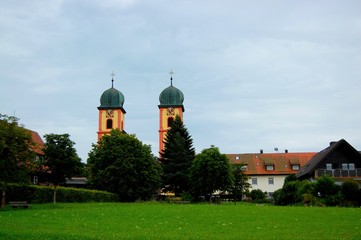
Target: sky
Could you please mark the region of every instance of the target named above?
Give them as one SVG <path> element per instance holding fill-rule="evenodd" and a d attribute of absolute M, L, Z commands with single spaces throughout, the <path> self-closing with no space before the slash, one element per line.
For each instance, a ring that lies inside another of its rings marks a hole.
<path fill-rule="evenodd" d="M 151 145 L 154 155 L 158 156 L 159 102 L 159 93 L 170 85 L 170 69 L 174 72 L 172 84 L 184 93 L 184 123 L 193 139 L 193 143 L 197 153 L 213 145 L 219 148 L 222 153 L 240 153 L 275 152 L 275 147 L 282 153 L 286 148 L 290 152 L 317 152 L 327 147 L 329 142 L 344 139 L 357 149 L 361 151 L 361 1 L 319 0 L 292 1 L 188 0 L 155 0 L 151 1 L 131 0 L 32 0 L 1 0 L 0 8 L 0 114 L 15 115 L 26 128 L 36 131 L 42 136 L 52 133 L 61 134 L 68 132 L 82 161 L 86 162 L 91 147 L 97 140 L 99 99 L 102 93 L 111 87 L 111 74 L 114 70 L 114 87 L 125 95 L 125 131 L 134 135 L 145 144 Z"/>

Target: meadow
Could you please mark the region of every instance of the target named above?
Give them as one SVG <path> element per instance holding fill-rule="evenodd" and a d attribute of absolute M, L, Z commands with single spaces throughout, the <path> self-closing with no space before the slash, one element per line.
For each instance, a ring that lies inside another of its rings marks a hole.
<path fill-rule="evenodd" d="M 204 204 L 174 204 L 151 202 L 145 203 L 82 203 L 64 204 L 60 203 L 54 206 L 50 204 L 31 205 L 30 209 L 12 209 L 8 206 L 0 211 L 0 239 L 28 239 L 32 240 L 51 239 L 168 239 L 316 239 L 361 239 L 361 208 L 301 207 L 286 207 L 250 204 L 239 204 L 235 205 L 230 203 L 218 205 Z"/>

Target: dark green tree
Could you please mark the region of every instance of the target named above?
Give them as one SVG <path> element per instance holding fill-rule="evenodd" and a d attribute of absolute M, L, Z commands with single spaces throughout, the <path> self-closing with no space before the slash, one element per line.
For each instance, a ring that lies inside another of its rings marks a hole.
<path fill-rule="evenodd" d="M 0 114 L 0 181 L 7 183 L 11 182 L 22 183 L 29 183 L 29 172 L 31 169 L 33 158 L 36 156 L 32 150 L 33 143 L 30 132 L 28 131 L 18 124 L 18 118 Z"/>
<path fill-rule="evenodd" d="M 56 191 L 58 186 L 66 181 L 66 178 L 70 178 L 76 175 L 81 173 L 82 165 L 81 160 L 78 156 L 74 147 L 74 142 L 70 140 L 69 134 L 45 134 L 45 142 L 43 150 L 44 154 L 44 170 L 46 174 L 49 181 L 53 184 L 54 188 L 53 201 L 56 205 Z"/>
<path fill-rule="evenodd" d="M 252 200 L 253 201 L 258 202 L 262 202 L 266 200 L 266 195 L 262 190 L 258 189 L 254 189 L 250 192 L 250 196 Z"/>
<path fill-rule="evenodd" d="M 284 181 L 284 185 L 288 183 L 288 182 L 297 181 L 298 181 L 298 180 L 295 174 L 291 174 L 287 176 Z"/>
<path fill-rule="evenodd" d="M 334 205 L 333 203 L 335 199 L 333 198 L 341 191 L 341 187 L 337 185 L 336 186 L 335 180 L 331 177 L 327 176 L 323 176 L 318 178 L 316 180 L 314 192 L 315 190 L 315 195 L 324 200 L 327 206 L 328 205 Z"/>
<path fill-rule="evenodd" d="M 360 190 L 359 184 L 355 181 L 356 180 L 350 179 L 342 183 L 341 187 L 342 193 L 345 199 L 345 203 L 351 205 L 357 206 L 358 205 L 358 201 L 361 200 L 360 198 L 359 200 L 360 194 L 359 196 Z"/>
<path fill-rule="evenodd" d="M 352 179 L 350 179 L 342 183 L 341 188 L 342 188 L 342 192 L 345 198 L 345 200 L 352 201 L 356 202 L 358 199 L 359 188 L 360 188 L 358 183 L 354 180 Z"/>
<path fill-rule="evenodd" d="M 156 193 L 160 186 L 161 176 L 161 168 L 155 157 L 153 156 L 149 145 L 145 145 L 134 136 L 123 133 L 118 130 L 112 130 L 110 134 L 103 136 L 97 145 L 93 144 L 93 147 L 89 154 L 88 160 L 89 174 L 88 178 L 89 182 L 94 188 L 107 191 L 118 194 L 120 201 L 148 200 Z"/>
<path fill-rule="evenodd" d="M 234 180 L 233 186 L 232 186 L 231 190 L 234 197 L 234 202 L 236 203 L 238 198 L 242 199 L 243 194 L 245 194 L 249 191 L 250 185 L 248 181 L 248 177 L 247 176 L 244 172 L 246 167 L 246 165 L 242 164 L 232 164 L 231 167 Z"/>
<path fill-rule="evenodd" d="M 166 137 L 164 143 L 164 150 L 161 154 L 161 160 L 163 171 L 163 175 L 162 179 L 163 185 L 164 190 L 174 192 L 177 197 L 182 193 L 187 193 L 190 189 L 190 184 L 189 175 L 191 164 L 195 157 L 195 151 L 193 147 L 193 141 L 187 130 L 184 125 L 180 117 L 177 115 L 170 128 L 167 132 Z"/>
<path fill-rule="evenodd" d="M 298 202 L 302 202 L 302 194 L 306 193 L 307 187 L 305 181 L 304 183 L 298 180 L 294 173 L 286 177 L 282 188 L 274 192 L 273 197 L 274 203 L 277 205 L 292 205 Z"/>
<path fill-rule="evenodd" d="M 221 154 L 218 148 L 213 146 L 210 148 L 204 149 L 201 153 L 197 154 L 192 164 L 190 173 L 190 177 L 192 185 L 192 193 L 195 198 L 202 195 L 209 195 L 211 199 L 213 194 L 216 190 L 220 191 L 225 191 L 230 189 L 233 185 L 233 180 L 234 182 L 231 166 L 229 160 L 225 154 Z"/>
<path fill-rule="evenodd" d="M 321 203 L 322 203 L 328 206 L 334 206 L 340 204 L 343 198 L 341 190 L 341 186 L 337 185 L 332 177 L 327 176 L 323 176 L 318 178 L 317 179 L 317 180 L 314 187 L 314 195 L 318 197 Z"/>

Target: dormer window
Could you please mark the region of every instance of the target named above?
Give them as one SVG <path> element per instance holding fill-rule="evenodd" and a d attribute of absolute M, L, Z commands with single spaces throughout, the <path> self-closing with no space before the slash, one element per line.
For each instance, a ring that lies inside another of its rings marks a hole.
<path fill-rule="evenodd" d="M 296 164 L 293 164 L 292 166 L 292 170 L 297 171 L 300 169 L 300 165 Z"/>
<path fill-rule="evenodd" d="M 235 157 L 236 160 L 240 160 L 240 157 L 238 156 Z"/>
<path fill-rule="evenodd" d="M 274 165 L 266 165 L 266 170 L 269 171 L 273 171 L 274 169 Z"/>

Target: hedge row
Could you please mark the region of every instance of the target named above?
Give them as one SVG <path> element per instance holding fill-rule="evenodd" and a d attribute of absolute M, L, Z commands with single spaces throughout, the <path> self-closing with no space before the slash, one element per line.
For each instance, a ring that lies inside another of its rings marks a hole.
<path fill-rule="evenodd" d="M 30 203 L 48 203 L 53 202 L 54 187 L 31 185 L 9 184 L 5 187 L 6 193 L 6 201 L 26 201 Z M 57 187 L 57 194 L 56 201 L 59 202 L 114 202 L 118 200 L 118 195 L 111 193 L 102 191 L 77 188 Z"/>

